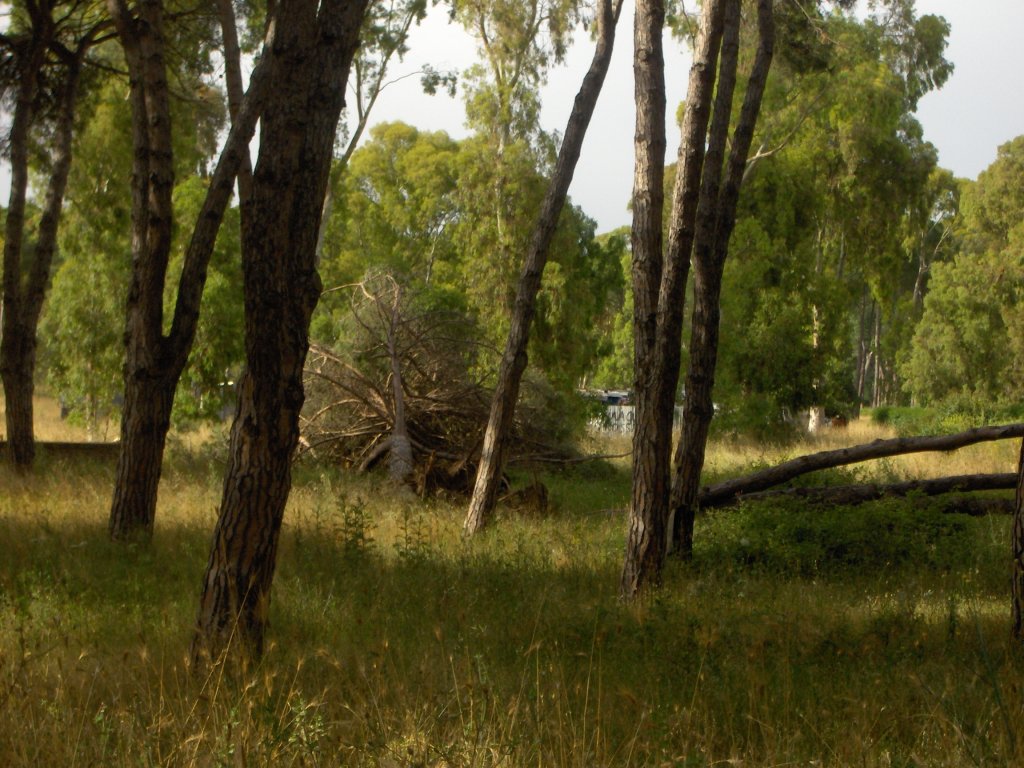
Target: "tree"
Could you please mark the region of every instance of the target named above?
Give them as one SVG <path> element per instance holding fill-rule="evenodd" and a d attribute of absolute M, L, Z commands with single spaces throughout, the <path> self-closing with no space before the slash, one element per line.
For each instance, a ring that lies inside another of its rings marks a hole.
<path fill-rule="evenodd" d="M 621 1 L 602 0 L 599 13 L 598 38 L 593 61 L 574 103 L 553 175 L 541 208 L 519 281 L 509 332 L 497 379 L 475 484 L 464 527 L 466 534 L 475 534 L 484 528 L 493 512 L 504 471 L 504 452 L 513 417 L 521 380 L 527 364 L 527 346 L 543 272 L 561 211 L 564 205 L 588 125 L 593 113 L 611 59 L 615 30 L 622 7 Z"/>
<path fill-rule="evenodd" d="M 9 140 L 11 159 L 11 189 L 6 221 L 3 263 L 2 341 L 0 345 L 0 372 L 4 388 L 9 461 L 24 469 L 34 461 L 33 400 L 37 345 L 37 330 L 57 245 L 57 235 L 72 157 L 72 138 L 81 77 L 87 54 L 103 37 L 107 22 L 97 18 L 93 5 L 46 1 L 25 3 L 19 10 L 25 29 L 15 29 L 15 37 L 4 36 L 0 43 L 7 51 L 15 73 L 15 83 L 4 83 L 15 90 L 14 111 Z M 39 130 L 44 121 L 53 123 L 47 188 L 31 254 L 27 260 L 25 236 L 31 132 Z M 48 111 L 46 100 L 54 101 Z"/>
<path fill-rule="evenodd" d="M 195 662 L 218 660 L 235 650 L 241 657 L 258 658 L 262 650 L 281 523 L 291 483 L 291 460 L 298 438 L 299 413 L 304 399 L 302 376 L 308 345 L 309 321 L 322 289 L 315 262 L 320 216 L 327 187 L 331 157 L 349 69 L 357 47 L 367 0 L 281 0 L 276 9 L 272 40 L 263 53 L 269 68 L 269 89 L 278 96 L 274 108 L 263 115 L 259 156 L 254 172 L 251 216 L 243 234 L 246 364 L 238 389 L 238 404 L 232 429 L 224 491 L 201 596 L 192 653 Z"/>
<path fill-rule="evenodd" d="M 953 227 L 959 250 L 951 260 L 928 266 L 931 276 L 923 302 L 923 312 L 913 334 L 913 341 L 900 369 L 915 400 L 924 404 L 955 404 L 970 410 L 983 403 L 1013 403 L 1019 401 L 1022 391 L 1020 380 L 1024 338 L 1024 137 L 1019 137 L 999 147 L 997 158 L 974 182 L 963 184 L 960 218 Z"/>
<path fill-rule="evenodd" d="M 177 384 L 193 342 L 208 265 L 222 217 L 233 190 L 235 178 L 260 111 L 264 76 L 259 65 L 253 73 L 248 94 L 237 114 L 213 176 L 184 259 L 169 331 L 164 329 L 164 293 L 172 240 L 174 170 L 170 99 L 167 75 L 163 3 L 158 0 L 140 0 L 133 14 L 125 0 L 108 0 L 129 69 L 134 157 L 132 175 L 132 271 L 127 304 L 125 333 L 124 408 L 121 424 L 121 443 L 109 527 L 111 537 L 117 540 L 151 537 L 164 446 Z"/>
<path fill-rule="evenodd" d="M 700 31 L 691 69 L 680 149 L 681 161 L 673 196 L 670 230 L 671 249 L 666 260 L 663 250 L 662 220 L 664 195 L 665 109 L 664 64 L 661 39 L 665 18 L 664 5 L 656 2 L 638 2 L 634 34 L 634 71 L 637 108 L 636 159 L 633 200 L 632 247 L 635 421 L 633 441 L 633 479 L 627 543 L 620 590 L 628 598 L 659 582 L 667 541 L 672 414 L 678 372 L 683 293 L 696 216 L 699 184 L 705 160 L 705 141 L 720 49 L 727 21 L 723 2 L 706 2 L 702 11 Z M 735 26 L 738 22 L 738 4 L 728 20 Z"/>

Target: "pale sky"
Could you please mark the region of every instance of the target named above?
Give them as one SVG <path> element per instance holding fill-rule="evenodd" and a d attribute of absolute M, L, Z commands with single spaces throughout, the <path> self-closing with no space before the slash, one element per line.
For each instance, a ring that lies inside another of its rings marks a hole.
<path fill-rule="evenodd" d="M 1020 82 L 1024 74 L 1024 0 L 916 0 L 918 15 L 941 14 L 952 24 L 946 56 L 955 64 L 955 72 L 943 88 L 922 98 L 918 114 L 928 140 L 938 147 L 940 164 L 962 177 L 974 178 L 995 159 L 997 146 L 1024 133 L 1024 105 Z M 619 26 L 612 65 L 585 142 L 569 196 L 598 222 L 599 232 L 630 223 L 626 206 L 632 186 L 632 141 L 634 116 L 631 64 L 633 1 L 627 0 Z M 381 96 L 370 122 L 402 120 L 423 129 L 446 131 L 456 138 L 467 136 L 461 96 L 424 95 L 415 76 L 395 82 Z M 395 79 L 418 69 L 426 62 L 438 69 L 463 69 L 475 61 L 474 41 L 459 27 L 448 23 L 445 7 L 435 7 L 423 25 L 413 31 L 408 55 L 392 69 Z M 551 72 L 543 94 L 542 124 L 545 130 L 562 132 L 581 80 L 592 58 L 592 43 L 587 33 L 580 32 L 564 64 Z M 680 137 L 673 120 L 676 105 L 684 99 L 690 57 L 683 44 L 668 38 L 666 44 L 669 132 L 668 162 L 674 159 Z M 0 196 L 6 203 L 9 183 L 9 168 L 0 164 Z"/>
<path fill-rule="evenodd" d="M 917 13 L 943 15 L 951 25 L 946 58 L 955 63 L 955 71 L 943 88 L 922 98 L 918 114 L 927 139 L 938 147 L 940 164 L 962 177 L 974 178 L 995 159 L 997 146 L 1024 132 L 1024 104 L 1019 83 L 1024 75 L 1024 0 L 916 0 Z M 598 221 L 601 232 L 630 222 L 626 207 L 632 184 L 632 142 L 634 117 L 631 62 L 633 2 L 627 0 L 619 25 L 612 65 L 585 143 L 570 192 L 573 202 Z M 387 88 L 376 107 L 372 122 L 400 120 L 428 130 L 445 130 L 456 137 L 465 136 L 463 102 L 443 95 L 423 96 L 414 77 Z M 437 68 L 463 68 L 475 60 L 474 42 L 457 26 L 448 25 L 445 10 L 437 9 L 413 35 L 406 60 L 395 67 L 396 74 L 413 70 L 427 61 Z M 547 130 L 563 131 L 574 98 L 592 57 L 592 44 L 587 34 L 580 33 L 564 65 L 552 72 L 543 94 L 542 125 Z M 683 44 L 667 38 L 666 47 L 669 129 L 668 161 L 674 160 L 679 138 L 673 119 L 676 105 L 684 99 L 690 58 Z"/>

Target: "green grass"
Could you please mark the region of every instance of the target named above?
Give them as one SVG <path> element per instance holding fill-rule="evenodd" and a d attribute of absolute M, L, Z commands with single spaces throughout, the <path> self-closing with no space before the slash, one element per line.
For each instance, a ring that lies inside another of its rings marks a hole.
<path fill-rule="evenodd" d="M 150 547 L 123 547 L 106 541 L 105 521 L 112 477 L 109 467 L 52 464 L 25 478 L 0 468 L 0 766 L 123 766 L 349 765 L 364 766 L 1008 766 L 1022 760 L 1024 659 L 1008 635 L 1008 519 L 942 515 L 920 499 L 840 509 L 766 505 L 700 518 L 693 564 L 670 564 L 662 591 L 638 604 L 624 605 L 616 596 L 624 544 L 628 474 L 621 462 L 544 475 L 554 514 L 539 520 L 506 515 L 477 542 L 461 539 L 462 502 L 415 499 L 375 479 L 355 479 L 311 465 L 300 467 L 284 530 L 272 604 L 268 651 L 258 667 L 236 676 L 193 676 L 184 664 L 219 493 L 219 471 L 182 446 L 173 452 L 163 482 L 154 541 Z"/>

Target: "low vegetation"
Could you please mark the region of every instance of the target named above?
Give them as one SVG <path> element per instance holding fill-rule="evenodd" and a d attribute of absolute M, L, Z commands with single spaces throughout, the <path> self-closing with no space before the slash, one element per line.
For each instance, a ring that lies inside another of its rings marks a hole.
<path fill-rule="evenodd" d="M 221 485 L 222 434 L 173 442 L 152 546 L 126 549 L 105 537 L 113 466 L 45 455 L 40 472 L 24 477 L 2 467 L 0 597 L 0 765 L 307 765 L 414 766 L 1009 765 L 1022 758 L 1024 664 L 1009 635 L 1008 557 L 1009 519 L 938 513 L 929 500 L 911 499 L 844 508 L 750 505 L 699 519 L 693 565 L 671 565 L 656 597 L 629 606 L 617 598 L 630 482 L 624 459 L 541 475 L 549 490 L 548 515 L 510 509 L 486 536 L 467 542 L 461 537 L 462 499 L 418 499 L 374 477 L 361 479 L 310 463 L 301 464 L 286 520 L 271 613 L 270 646 L 260 665 L 241 674 L 194 676 L 184 663 Z M 1005 443 L 979 446 L 947 456 L 919 455 L 836 472 L 825 481 L 1012 469 L 1016 446 Z M 807 445 L 768 448 L 736 442 L 715 444 L 709 459 L 712 480 L 834 443 L 880 436 L 880 428 L 863 421 Z"/>

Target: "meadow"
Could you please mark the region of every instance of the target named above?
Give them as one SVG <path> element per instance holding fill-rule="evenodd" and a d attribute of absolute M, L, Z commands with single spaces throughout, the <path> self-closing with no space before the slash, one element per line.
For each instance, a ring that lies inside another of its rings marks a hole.
<path fill-rule="evenodd" d="M 693 563 L 670 563 L 662 590 L 634 605 L 617 598 L 630 479 L 626 459 L 586 464 L 542 474 L 552 501 L 548 516 L 507 513 L 480 540 L 462 540 L 462 499 L 420 499 L 375 477 L 357 477 L 312 462 L 300 462 L 285 524 L 272 604 L 268 651 L 258 666 L 241 672 L 192 673 L 185 660 L 220 490 L 224 434 L 175 436 L 168 454 L 152 545 L 116 546 L 105 535 L 113 471 L 110 462 L 42 455 L 38 471 L 25 477 L 0 466 L 0 765 L 9 766 L 766 766 L 1007 766 L 1024 761 L 1024 657 L 1009 634 L 1009 519 L 943 513 L 928 499 L 912 498 L 839 509 L 773 501 L 699 517 Z M 922 454 L 825 473 L 814 483 L 1014 470 L 1016 444 L 984 444 L 946 455 Z M 709 480 L 722 478 L 793 455 L 888 434 L 863 420 L 824 438 L 782 447 L 719 440 L 709 456 Z M 599 441 L 608 454 L 628 447 L 621 438 Z"/>

